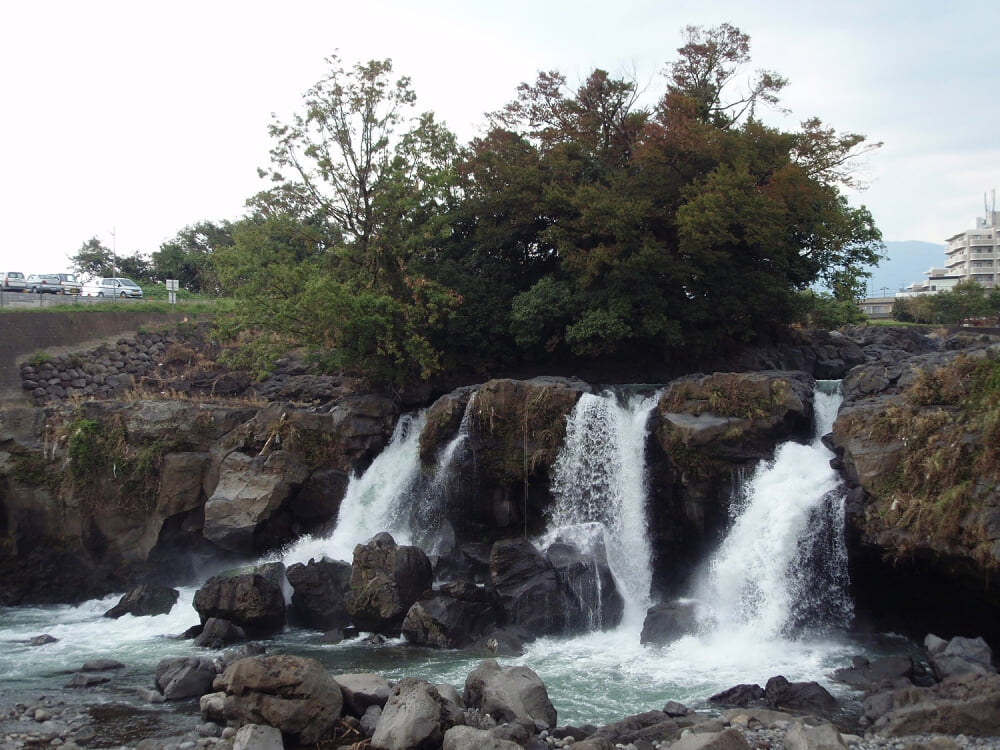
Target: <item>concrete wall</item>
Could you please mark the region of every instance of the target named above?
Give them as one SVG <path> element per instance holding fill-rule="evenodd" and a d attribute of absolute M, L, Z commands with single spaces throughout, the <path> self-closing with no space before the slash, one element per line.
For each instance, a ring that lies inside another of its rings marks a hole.
<path fill-rule="evenodd" d="M 114 341 L 121 336 L 135 334 L 140 326 L 151 330 L 169 326 L 184 320 L 204 320 L 213 317 L 209 313 L 197 315 L 177 313 L 157 313 L 122 311 L 102 312 L 33 312 L 25 311 L 0 314 L 0 402 L 29 402 L 22 389 L 18 365 L 38 350 L 58 354 L 87 349 L 99 345 L 103 340 Z"/>

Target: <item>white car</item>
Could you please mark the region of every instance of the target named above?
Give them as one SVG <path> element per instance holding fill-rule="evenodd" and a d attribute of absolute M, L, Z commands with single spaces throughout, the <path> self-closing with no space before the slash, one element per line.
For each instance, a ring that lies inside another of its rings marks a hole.
<path fill-rule="evenodd" d="M 13 291 L 26 292 L 28 289 L 27 281 L 23 273 L 10 271 L 12 272 L 0 272 L 0 288 L 3 291 Z"/>
<path fill-rule="evenodd" d="M 126 278 L 100 278 L 83 285 L 83 294 L 87 296 L 131 298 L 143 298 L 143 290 L 133 281 Z"/>

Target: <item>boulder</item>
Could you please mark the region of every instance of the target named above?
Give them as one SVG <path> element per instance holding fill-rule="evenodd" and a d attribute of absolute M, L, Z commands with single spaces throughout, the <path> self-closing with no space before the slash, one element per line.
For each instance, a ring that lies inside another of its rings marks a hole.
<path fill-rule="evenodd" d="M 719 732 L 692 733 L 684 736 L 670 746 L 671 750 L 750 750 L 751 746 L 744 736 L 735 729 L 727 729 Z"/>
<path fill-rule="evenodd" d="M 243 628 L 225 619 L 210 617 L 203 625 L 200 634 L 195 637 L 194 642 L 195 646 L 214 649 L 220 649 L 232 644 L 247 640 L 247 633 Z"/>
<path fill-rule="evenodd" d="M 874 732 L 889 737 L 926 734 L 938 734 L 988 737 L 1000 735 L 1000 675 L 967 673 L 928 688 L 908 688 L 885 692 L 876 692 L 865 699 L 863 711 Z"/>
<path fill-rule="evenodd" d="M 275 514 L 309 475 L 299 456 L 285 451 L 276 451 L 266 456 L 251 457 L 235 451 L 226 456 L 220 466 L 217 486 L 204 505 L 204 537 L 224 550 L 249 556 L 255 552 L 254 535 L 258 528 Z"/>
<path fill-rule="evenodd" d="M 277 728 L 265 725 L 247 724 L 240 728 L 233 739 L 233 750 L 283 750 L 284 746 L 282 734 Z"/>
<path fill-rule="evenodd" d="M 319 561 L 311 560 L 306 564 L 297 563 L 288 567 L 286 574 L 293 591 L 291 602 L 295 614 L 305 626 L 324 631 L 347 627 L 351 621 L 346 606 L 346 598 L 350 591 L 351 565 L 342 561 L 333 561 L 325 558 Z"/>
<path fill-rule="evenodd" d="M 992 652 L 988 644 L 981 637 L 971 638 L 956 636 L 946 643 L 938 653 L 931 653 L 929 660 L 935 676 L 938 681 L 968 673 L 976 673 L 987 674 L 997 672 L 992 663 Z"/>
<path fill-rule="evenodd" d="M 241 726 L 245 724 L 266 724 L 277 728 L 293 743 L 299 745 L 312 745 L 327 737 L 341 716 L 343 699 L 339 685 L 320 663 L 312 659 L 288 655 L 246 657 L 229 666 L 215 682 L 215 687 L 226 692 L 225 717 Z"/>
<path fill-rule="evenodd" d="M 708 702 L 724 706 L 746 707 L 763 704 L 765 695 L 763 688 L 756 684 L 740 684 L 709 697 Z"/>
<path fill-rule="evenodd" d="M 640 644 L 665 645 L 685 636 L 697 634 L 705 622 L 706 608 L 700 603 L 694 600 L 677 600 L 652 606 L 647 611 L 640 636 Z"/>
<path fill-rule="evenodd" d="M 409 677 L 401 680 L 392 689 L 372 736 L 371 747 L 377 750 L 408 750 L 440 747 L 445 732 L 461 721 L 461 715 L 454 713 L 449 703 L 442 698 L 434 686 L 423 680 Z"/>
<path fill-rule="evenodd" d="M 522 750 L 523 746 L 513 741 L 497 738 L 489 730 L 479 729 L 462 725 L 449 728 L 444 735 L 442 750 Z"/>
<path fill-rule="evenodd" d="M 269 634 L 281 629 L 285 623 L 285 601 L 280 587 L 260 574 L 253 573 L 229 576 L 220 575 L 210 578 L 195 594 L 193 605 L 204 624 L 210 618 L 218 618 L 227 620 L 242 628 L 252 635 Z"/>
<path fill-rule="evenodd" d="M 848 750 L 848 746 L 838 730 L 831 724 L 825 723 L 814 726 L 805 724 L 800 721 L 795 721 L 786 733 L 783 742 L 783 750 Z"/>
<path fill-rule="evenodd" d="M 391 688 L 388 681 L 380 675 L 373 673 L 348 673 L 334 676 L 342 691 L 344 702 L 344 712 L 359 718 L 363 717 L 369 707 L 373 706 L 384 707 L 391 692 Z"/>
<path fill-rule="evenodd" d="M 829 715 L 838 709 L 838 704 L 835 698 L 824 688 L 815 682 L 790 682 L 782 676 L 775 676 L 768 680 L 764 689 L 764 697 L 768 704 L 774 708 L 812 713 L 820 716 Z"/>
<path fill-rule="evenodd" d="M 398 634 L 406 613 L 419 596 L 431 587 L 433 579 L 431 564 L 425 553 L 418 547 L 397 545 L 391 535 L 382 532 L 366 544 L 356 546 L 346 607 L 352 621 L 359 629 L 388 634 Z"/>
<path fill-rule="evenodd" d="M 169 613 L 179 598 L 179 590 L 168 587 L 142 584 L 132 589 L 122 597 L 116 605 L 104 613 L 105 617 L 116 619 L 126 614 L 131 614 L 135 616 L 151 616 Z"/>
<path fill-rule="evenodd" d="M 567 623 L 563 593 L 554 567 L 531 542 L 525 539 L 509 539 L 495 543 L 490 557 L 490 584 L 496 595 L 505 620 L 509 624 L 522 628 L 533 636 L 539 636 L 564 632 Z"/>
<path fill-rule="evenodd" d="M 212 660 L 202 657 L 177 657 L 163 660 L 158 664 L 155 675 L 155 684 L 166 700 L 181 700 L 204 695 L 212 691 L 213 682 L 218 673 L 216 666 Z"/>
<path fill-rule="evenodd" d="M 866 690 L 887 686 L 900 687 L 911 684 L 914 673 L 914 665 L 912 657 L 906 656 L 882 657 L 871 662 L 865 659 L 851 667 L 836 669 L 833 674 L 833 679 L 856 688 Z"/>
<path fill-rule="evenodd" d="M 673 741 L 681 735 L 681 729 L 677 722 L 662 711 L 654 710 L 627 717 L 619 721 L 600 727 L 590 736 L 594 739 L 606 739 L 617 745 L 625 745 L 634 743 L 639 740 L 661 743 Z"/>
<path fill-rule="evenodd" d="M 411 643 L 439 648 L 454 649 L 465 648 L 496 624 L 496 611 L 487 596 L 471 600 L 454 596 L 444 591 L 417 601 L 408 610 L 401 627 L 402 633 Z"/>
<path fill-rule="evenodd" d="M 546 549 L 545 556 L 555 569 L 563 594 L 567 616 L 567 627 L 570 632 L 584 632 L 598 628 L 603 629 L 613 628 L 620 624 L 624 611 L 624 599 L 619 591 L 610 568 L 602 535 L 597 533 L 582 550 L 575 544 L 557 540 Z"/>
<path fill-rule="evenodd" d="M 465 705 L 491 715 L 498 721 L 529 720 L 553 729 L 556 725 L 556 710 L 549 699 L 545 685 L 535 672 L 524 666 L 501 667 L 494 659 L 483 660 L 476 669 L 467 676 L 463 698 Z"/>

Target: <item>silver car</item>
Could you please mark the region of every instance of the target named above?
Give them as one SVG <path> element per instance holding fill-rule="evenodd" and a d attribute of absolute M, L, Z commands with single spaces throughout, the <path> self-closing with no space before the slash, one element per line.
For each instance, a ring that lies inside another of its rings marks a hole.
<path fill-rule="evenodd" d="M 5 291 L 27 292 L 28 288 L 27 281 L 23 273 L 11 271 L 9 272 L 0 272 L 0 290 Z"/>

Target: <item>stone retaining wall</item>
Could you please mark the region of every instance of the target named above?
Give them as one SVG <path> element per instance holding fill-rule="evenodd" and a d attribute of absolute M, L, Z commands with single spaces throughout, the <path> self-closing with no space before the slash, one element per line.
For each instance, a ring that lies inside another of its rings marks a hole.
<path fill-rule="evenodd" d="M 174 328 L 164 332 L 139 334 L 134 337 L 120 338 L 113 344 L 102 344 L 94 349 L 61 354 L 47 359 L 39 354 L 20 365 L 21 388 L 38 405 L 75 397 L 109 398 L 123 395 L 154 368 L 172 356 L 170 352 L 198 350 L 205 348 L 208 322 Z"/>
<path fill-rule="evenodd" d="M 48 351 L 54 358 L 67 352 L 96 347 L 104 340 L 136 332 L 140 327 L 165 328 L 193 317 L 189 314 L 121 311 L 101 312 L 24 312 L 0 314 L 0 402 L 23 401 L 25 397 L 19 366 L 38 351 Z M 212 319 L 212 313 L 196 316 L 200 320 Z"/>

